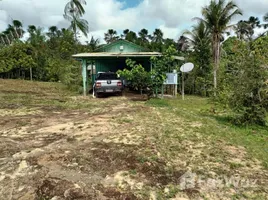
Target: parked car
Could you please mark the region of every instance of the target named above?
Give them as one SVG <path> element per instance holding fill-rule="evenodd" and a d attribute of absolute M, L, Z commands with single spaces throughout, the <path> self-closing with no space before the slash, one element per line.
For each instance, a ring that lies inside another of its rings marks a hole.
<path fill-rule="evenodd" d="M 118 77 L 116 73 L 112 72 L 99 72 L 97 75 L 93 88 L 94 95 L 97 97 L 98 97 L 103 94 L 117 94 L 122 95 L 123 89 L 124 88 L 123 85 L 122 80 Z"/>

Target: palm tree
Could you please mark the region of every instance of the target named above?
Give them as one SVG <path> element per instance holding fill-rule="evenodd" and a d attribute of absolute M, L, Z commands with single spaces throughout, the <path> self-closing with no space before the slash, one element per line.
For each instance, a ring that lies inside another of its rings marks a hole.
<path fill-rule="evenodd" d="M 71 0 L 66 4 L 65 9 L 64 11 L 65 15 L 72 15 L 74 13 L 81 17 L 82 16 L 86 13 L 85 12 L 83 5 L 86 5 L 86 0 Z"/>
<path fill-rule="evenodd" d="M 128 41 L 135 43 L 137 40 L 137 36 L 135 32 L 131 31 L 129 31 L 126 35 L 125 39 Z"/>
<path fill-rule="evenodd" d="M 12 22 L 14 29 L 15 27 L 15 33 L 16 31 L 17 38 L 22 38 L 24 33 L 23 28 L 22 30 L 23 25 L 22 22 L 21 22 L 18 20 L 13 20 L 13 22 Z"/>
<path fill-rule="evenodd" d="M 126 37 L 130 30 L 129 29 L 125 29 L 123 32 L 123 35 L 122 33 L 121 38 L 126 39 Z"/>
<path fill-rule="evenodd" d="M 214 64 L 214 68 L 213 72 L 214 78 L 214 89 L 218 88 L 217 87 L 217 72 L 219 68 L 220 60 L 220 45 L 222 37 L 222 36 L 227 30 L 231 28 L 230 23 L 233 18 L 237 15 L 242 15 L 242 13 L 235 3 L 232 1 L 227 2 L 227 4 L 225 0 L 211 0 L 210 4 L 202 9 L 202 11 L 203 19 L 199 18 L 194 18 L 203 21 L 210 30 L 212 39 L 212 48 Z"/>
<path fill-rule="evenodd" d="M 138 33 L 140 41 L 143 43 L 148 43 L 149 42 L 148 38 L 149 40 L 148 30 L 147 29 L 143 29 Z"/>
<path fill-rule="evenodd" d="M 49 27 L 48 31 L 47 36 L 51 38 L 58 37 L 60 37 L 61 33 L 61 29 L 60 31 L 57 26 L 52 26 L 50 27 Z"/>
<path fill-rule="evenodd" d="M 1 44 L 2 43 L 4 45 L 6 45 L 6 42 L 4 38 L 6 36 L 2 33 L 0 33 Z"/>
<path fill-rule="evenodd" d="M 75 38 L 77 42 L 77 37 L 78 31 L 81 31 L 87 38 L 87 33 L 89 32 L 89 28 L 88 23 L 85 19 L 81 19 L 81 15 L 82 17 L 84 13 L 85 15 L 85 9 L 84 11 L 83 5 L 86 5 L 86 1 L 84 0 L 70 0 L 66 5 L 65 7 L 64 18 L 68 20 L 71 24 L 69 28 L 70 29 L 74 32 Z"/>
<path fill-rule="evenodd" d="M 164 40 L 163 37 L 164 34 L 163 33 L 161 29 L 155 29 L 154 33 L 153 31 L 152 42 L 159 43 L 160 44 L 161 43 L 162 44 Z"/>
<path fill-rule="evenodd" d="M 210 31 L 202 21 L 200 21 L 197 25 L 193 26 L 193 27 L 192 31 L 186 31 L 183 35 L 187 36 L 186 37 L 194 47 L 203 46 L 209 46 L 210 44 Z"/>
<path fill-rule="evenodd" d="M 7 29 L 6 30 L 2 32 L 4 34 L 7 45 L 10 45 L 11 43 L 11 41 L 9 37 L 10 37 L 10 31 L 11 30 Z"/>
<path fill-rule="evenodd" d="M 69 29 L 73 31 L 75 36 L 76 41 L 77 41 L 77 37 L 78 31 L 81 31 L 87 38 L 87 34 L 89 31 L 89 27 L 88 23 L 85 19 L 81 19 L 79 13 L 72 13 L 72 15 L 66 15 L 66 14 L 64 15 L 65 19 L 66 19 L 71 22 Z"/>
<path fill-rule="evenodd" d="M 263 21 L 267 23 L 264 24 L 263 25 L 265 29 L 268 28 L 268 14 L 267 12 L 263 18 Z"/>
<path fill-rule="evenodd" d="M 183 52 L 188 50 L 189 48 L 189 43 L 188 39 L 184 36 L 182 36 L 184 35 L 180 36 L 180 39 L 179 37 L 177 44 L 178 42 L 178 49 L 179 51 L 183 51 Z"/>
<path fill-rule="evenodd" d="M 119 39 L 119 37 L 117 35 L 117 31 L 116 31 L 113 29 L 109 29 L 107 33 L 105 33 L 105 35 L 104 40 L 105 40 L 107 44 L 109 44 Z"/>
<path fill-rule="evenodd" d="M 95 39 L 92 35 L 90 42 L 88 42 L 88 45 L 91 51 L 95 51 L 98 47 L 100 43 L 99 39 Z"/>
<path fill-rule="evenodd" d="M 235 31 L 238 39 L 243 40 L 245 40 L 245 37 L 249 35 L 249 32 L 253 31 L 251 30 L 251 26 L 245 21 L 241 20 L 242 21 L 239 21 L 235 27 Z"/>
<path fill-rule="evenodd" d="M 11 40 L 17 39 L 18 38 L 14 35 L 15 33 L 15 28 L 11 25 L 9 24 L 7 29 L 6 29 L 9 34 L 11 38 Z"/>
<path fill-rule="evenodd" d="M 28 42 L 35 47 L 37 47 L 38 48 L 45 40 L 46 39 L 44 33 L 43 34 L 43 29 L 39 27 L 37 28 L 33 25 L 29 25 L 28 27 L 28 31 L 30 35 L 29 39 L 28 37 Z"/>
<path fill-rule="evenodd" d="M 36 26 L 32 25 L 29 25 L 27 30 L 29 30 L 27 31 L 31 34 L 35 32 L 36 32 L 37 29 Z"/>

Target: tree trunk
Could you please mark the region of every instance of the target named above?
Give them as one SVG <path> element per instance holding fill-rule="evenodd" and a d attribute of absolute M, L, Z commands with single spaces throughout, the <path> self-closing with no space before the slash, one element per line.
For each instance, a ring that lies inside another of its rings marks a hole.
<path fill-rule="evenodd" d="M 220 60 L 220 38 L 218 34 L 215 34 L 213 37 L 213 53 L 214 65 L 213 74 L 214 78 L 213 76 L 214 90 L 214 96 L 216 96 L 217 82 L 217 72 L 219 68 Z"/>
<path fill-rule="evenodd" d="M 11 44 L 10 40 L 6 34 L 6 38 L 9 46 Z"/>
<path fill-rule="evenodd" d="M 32 82 L 32 67 L 30 67 L 30 79 Z"/>

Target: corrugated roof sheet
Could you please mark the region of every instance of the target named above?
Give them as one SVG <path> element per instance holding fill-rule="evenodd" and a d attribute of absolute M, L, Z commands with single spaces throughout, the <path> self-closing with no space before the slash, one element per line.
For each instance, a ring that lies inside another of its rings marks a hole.
<path fill-rule="evenodd" d="M 75 58 L 89 58 L 106 57 L 149 57 L 156 56 L 160 56 L 163 54 L 156 52 L 132 52 L 126 53 L 128 52 L 123 53 L 119 53 L 105 52 L 95 52 L 91 53 L 82 53 L 74 55 L 72 56 Z"/>

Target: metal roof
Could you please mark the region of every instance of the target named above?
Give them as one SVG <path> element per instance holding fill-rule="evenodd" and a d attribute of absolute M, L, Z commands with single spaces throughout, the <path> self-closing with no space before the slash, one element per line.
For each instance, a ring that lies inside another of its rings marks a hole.
<path fill-rule="evenodd" d="M 162 54 L 158 52 L 125 52 L 121 53 L 105 52 L 94 52 L 92 53 L 82 53 L 74 55 L 72 56 L 75 58 L 101 58 L 118 57 L 148 57 L 157 56 L 161 56 Z"/>
<path fill-rule="evenodd" d="M 103 52 L 94 52 L 92 53 L 82 53 L 74 55 L 72 56 L 75 58 L 114 58 L 117 57 L 115 58 L 123 57 L 121 58 L 138 57 L 147 57 L 158 56 L 162 56 L 162 54 L 158 52 L 131 52 L 121 53 Z M 179 60 L 184 61 L 185 59 L 184 57 L 174 56 L 175 60 Z"/>

